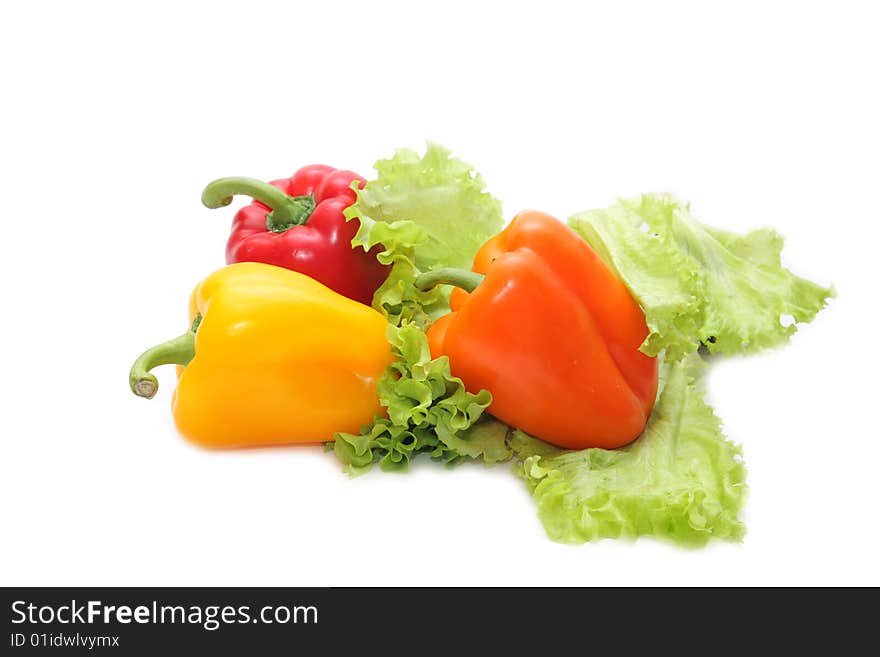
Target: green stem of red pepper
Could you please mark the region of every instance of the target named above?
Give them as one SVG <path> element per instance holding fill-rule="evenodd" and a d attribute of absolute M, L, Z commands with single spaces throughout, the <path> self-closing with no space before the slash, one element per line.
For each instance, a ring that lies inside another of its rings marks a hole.
<path fill-rule="evenodd" d="M 420 275 L 414 280 L 415 287 L 423 291 L 433 288 L 437 285 L 446 284 L 455 286 L 461 288 L 470 294 L 484 279 L 483 275 L 475 272 L 462 269 L 450 268 L 440 268 Z"/>
<path fill-rule="evenodd" d="M 235 195 L 246 195 L 270 207 L 272 211 L 266 217 L 267 228 L 273 232 L 280 233 L 294 226 L 305 224 L 316 207 L 314 195 L 296 196 L 289 196 L 276 187 L 257 179 L 245 177 L 228 177 L 213 181 L 206 186 L 202 194 L 202 202 L 207 208 L 215 209 L 229 205 Z"/>
<path fill-rule="evenodd" d="M 158 380 L 150 372 L 153 368 L 162 365 L 173 364 L 185 366 L 195 357 L 195 334 L 201 321 L 201 315 L 197 315 L 190 330 L 180 336 L 154 346 L 144 352 L 139 356 L 130 369 L 129 380 L 131 390 L 138 396 L 150 399 L 155 395 L 158 389 Z"/>

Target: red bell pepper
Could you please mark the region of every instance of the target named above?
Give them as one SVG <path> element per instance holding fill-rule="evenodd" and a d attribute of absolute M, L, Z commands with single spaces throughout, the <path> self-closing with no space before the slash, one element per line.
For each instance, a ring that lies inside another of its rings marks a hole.
<path fill-rule="evenodd" d="M 360 248 L 352 249 L 351 242 L 358 229 L 357 220 L 346 221 L 342 211 L 356 201 L 356 195 L 350 184 L 355 180 L 361 188 L 366 181 L 355 173 L 322 165 L 312 165 L 301 168 L 292 177 L 266 183 L 256 179 L 240 177 L 222 178 L 207 185 L 202 195 L 202 203 L 211 209 L 229 205 L 234 195 L 241 194 L 252 197 L 255 201 L 236 212 L 226 250 L 226 263 L 259 262 L 279 266 L 305 274 L 348 298 L 370 305 L 374 293 L 386 278 L 390 268 L 378 262 L 375 255 L 383 248 L 379 244 L 368 252 Z"/>

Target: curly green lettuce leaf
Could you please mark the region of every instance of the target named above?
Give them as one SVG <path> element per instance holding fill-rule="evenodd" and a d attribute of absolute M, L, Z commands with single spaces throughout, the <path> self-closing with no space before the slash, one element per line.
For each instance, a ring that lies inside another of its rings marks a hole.
<path fill-rule="evenodd" d="M 502 227 L 501 203 L 485 191 L 483 179 L 470 165 L 452 157 L 448 149 L 430 143 L 423 158 L 411 150 L 399 149 L 393 158 L 376 162 L 377 177 L 360 189 L 353 183 L 357 197 L 355 203 L 345 210 L 346 220 L 359 220 L 359 229 L 352 241 L 352 247 L 368 250 L 382 244 L 377 260 L 392 267 L 387 279 L 374 295 L 373 306 L 387 317 L 389 322 L 397 327 L 411 322 L 422 328 L 448 310 L 449 290 L 442 287 L 423 292 L 412 285 L 419 273 L 438 267 L 470 267 L 475 253 L 484 242 Z"/>
<path fill-rule="evenodd" d="M 503 222 L 500 202 L 486 191 L 483 179 L 470 165 L 452 157 L 450 151 L 436 144 L 429 144 L 423 157 L 411 150 L 400 148 L 392 158 L 376 162 L 377 177 L 360 190 L 351 215 L 391 224 L 402 221 L 412 222 L 424 232 L 424 240 L 420 242 L 415 254 L 415 266 L 424 272 L 439 267 L 458 267 L 470 269 L 474 256 L 481 245 L 501 229 Z"/>
<path fill-rule="evenodd" d="M 737 517 L 746 497 L 745 470 L 739 448 L 723 436 L 718 418 L 705 401 L 699 384 L 703 365 L 697 353 L 664 365 L 662 389 L 651 417 L 641 437 L 631 445 L 617 450 L 591 449 L 571 451 L 557 449 L 516 430 L 509 439 L 510 447 L 522 462 L 516 469 L 531 491 L 547 534 L 555 541 L 579 543 L 601 538 L 652 536 L 687 545 L 702 545 L 711 538 L 738 540 L 744 535 L 744 525 Z"/>
<path fill-rule="evenodd" d="M 412 322 L 423 328 L 447 310 L 448 289 L 442 288 L 421 292 L 412 284 L 419 273 L 439 267 L 461 267 L 469 269 L 476 251 L 490 237 L 500 230 L 503 222 L 500 202 L 485 191 L 482 177 L 469 165 L 453 157 L 447 149 L 430 143 L 423 158 L 412 150 L 400 149 L 393 158 L 376 162 L 377 177 L 360 189 L 353 183 L 357 196 L 356 202 L 344 211 L 347 220 L 358 219 L 360 226 L 351 246 L 368 250 L 380 243 L 383 247 L 377 258 L 384 264 L 393 266 L 389 276 L 374 296 L 373 306 L 388 317 L 389 322 L 397 326 Z"/>
<path fill-rule="evenodd" d="M 362 248 L 367 251 L 380 244 L 382 248 L 377 254 L 377 259 L 383 264 L 392 266 L 389 275 L 373 296 L 373 307 L 379 310 L 395 327 L 412 322 L 424 328 L 434 317 L 448 310 L 448 291 L 438 288 L 427 291 L 418 290 L 413 284 L 418 272 L 415 265 L 416 249 L 426 241 L 427 235 L 423 228 L 411 221 L 399 220 L 393 222 L 377 221 L 362 211 L 356 203 L 345 210 L 347 220 L 355 219 L 359 220 L 359 228 L 352 241 L 352 248 Z M 359 195 L 363 192 L 353 182 L 353 187 Z"/>
<path fill-rule="evenodd" d="M 448 357 L 432 359 L 425 333 L 413 324 L 400 327 L 389 325 L 388 336 L 396 360 L 382 376 L 377 386 L 381 403 L 387 410 L 387 417 L 379 417 L 359 434 L 337 433 L 335 439 L 334 452 L 351 475 L 362 474 L 377 462 L 384 471 L 404 471 L 417 453 L 427 453 L 434 459 L 452 463 L 467 459 L 477 459 L 492 464 L 512 457 L 506 443 L 509 431 L 507 426 L 483 414 L 493 399 L 488 391 L 468 392 L 460 379 L 451 375 Z"/>
<path fill-rule="evenodd" d="M 617 272 L 644 309 L 650 333 L 641 348 L 647 354 L 656 355 L 665 349 L 668 357 L 678 358 L 706 344 L 710 351 L 728 354 L 753 352 L 785 343 L 797 329 L 797 324 L 811 321 L 833 294 L 832 290 L 796 276 L 781 265 L 782 237 L 773 231 L 764 229 L 741 235 L 705 226 L 692 217 L 689 207 L 666 195 L 644 195 L 634 199 L 624 200 L 609 208 L 580 213 L 570 218 L 569 222 Z"/>
<path fill-rule="evenodd" d="M 649 333 L 640 349 L 653 357 L 663 350 L 672 358 L 697 350 L 700 343 L 699 336 L 703 321 L 703 280 L 686 255 L 682 252 L 666 233 L 650 234 L 642 229 L 643 221 L 642 216 L 623 205 L 619 204 L 608 208 L 581 213 L 569 219 L 569 223 L 617 273 L 626 284 L 645 312 Z"/>
<path fill-rule="evenodd" d="M 502 227 L 501 204 L 484 190 L 484 182 L 471 166 L 451 157 L 449 150 L 430 143 L 423 158 L 408 150 L 399 150 L 392 159 L 376 162 L 377 178 L 358 190 L 356 202 L 344 211 L 347 220 L 358 219 L 359 227 L 351 246 L 368 250 L 381 244 L 377 259 L 392 268 L 388 277 L 374 295 L 373 306 L 389 320 L 389 339 L 395 359 L 378 383 L 379 400 L 387 410 L 387 417 L 377 419 L 359 434 L 337 434 L 333 449 L 351 474 L 363 472 L 378 462 L 384 471 L 405 470 L 414 454 L 428 452 L 433 458 L 451 463 L 466 459 L 479 459 L 491 463 L 511 458 L 505 442 L 510 429 L 499 422 L 480 416 L 492 400 L 487 390 L 469 394 L 461 381 L 451 375 L 447 358 L 431 359 L 426 337 L 421 329 L 448 310 L 449 289 L 418 290 L 413 283 L 420 273 L 441 266 L 470 267 L 478 247 Z"/>

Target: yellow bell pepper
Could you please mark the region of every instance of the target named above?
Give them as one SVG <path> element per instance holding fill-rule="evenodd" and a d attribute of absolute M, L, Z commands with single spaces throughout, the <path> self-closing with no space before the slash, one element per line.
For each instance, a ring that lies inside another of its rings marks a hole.
<path fill-rule="evenodd" d="M 193 292 L 190 303 L 191 331 L 146 351 L 135 361 L 130 373 L 130 387 L 137 396 L 152 398 L 159 386 L 150 369 L 161 364 L 178 364 L 178 386 L 171 405 L 177 429 L 190 441 L 207 447 L 243 447 L 331 441 L 335 432 L 355 432 L 382 412 L 375 383 L 392 359 L 386 335 L 387 321 L 374 309 L 344 297 L 303 274 L 271 265 L 250 262 L 230 265 L 207 277 Z"/>

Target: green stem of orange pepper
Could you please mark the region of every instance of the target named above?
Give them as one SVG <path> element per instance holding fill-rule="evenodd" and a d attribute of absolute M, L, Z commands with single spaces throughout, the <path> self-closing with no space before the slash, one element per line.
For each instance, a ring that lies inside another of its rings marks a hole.
<path fill-rule="evenodd" d="M 483 281 L 484 277 L 482 274 L 466 270 L 453 268 L 441 268 L 419 275 L 415 280 L 414 285 L 420 290 L 425 291 L 438 285 L 445 284 L 456 286 L 470 293 Z"/>

